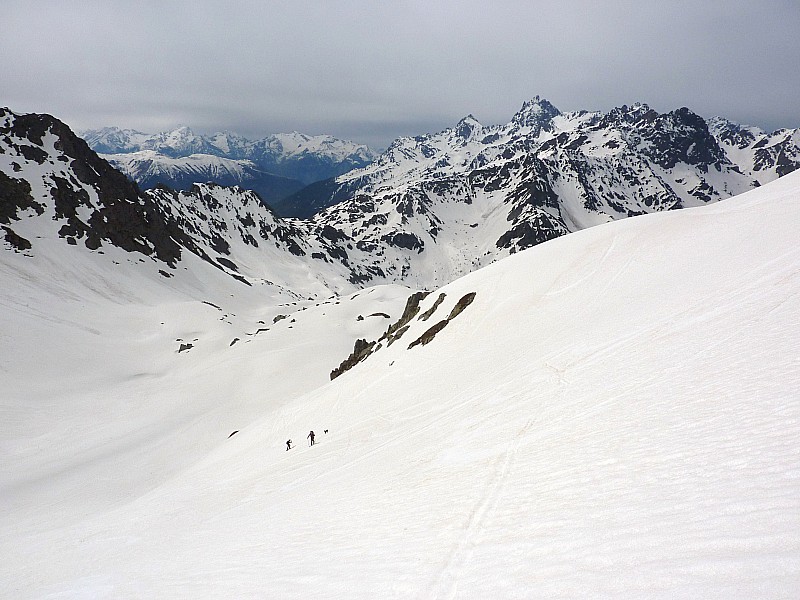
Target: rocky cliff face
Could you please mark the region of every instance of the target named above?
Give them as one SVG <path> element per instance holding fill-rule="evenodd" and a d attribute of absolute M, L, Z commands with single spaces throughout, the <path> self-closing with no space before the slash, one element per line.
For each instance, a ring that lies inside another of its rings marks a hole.
<path fill-rule="evenodd" d="M 17 115 L 3 108 L 0 112 L 0 192 L 2 199 L 1 219 L 7 234 L 24 239 L 26 234 L 16 232 L 19 223 L 24 230 L 46 235 L 51 232 L 72 245 L 82 244 L 90 250 L 97 250 L 107 244 L 152 257 L 173 267 L 181 256 L 180 231 L 167 222 L 158 206 L 123 175 L 99 157 L 63 123 L 48 115 Z"/>

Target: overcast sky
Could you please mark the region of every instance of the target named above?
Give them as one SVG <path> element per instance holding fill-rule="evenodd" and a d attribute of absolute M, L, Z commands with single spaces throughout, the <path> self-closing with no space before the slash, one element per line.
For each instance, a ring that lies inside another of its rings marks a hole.
<path fill-rule="evenodd" d="M 17 112 L 46 112 L 61 118 L 76 130 L 114 125 L 153 133 L 185 124 L 199 132 L 234 131 L 251 138 L 293 130 L 311 134 L 328 133 L 383 148 L 398 136 L 440 131 L 471 112 L 483 124 L 506 123 L 525 101 L 539 94 L 563 110 L 603 110 L 640 101 L 662 112 L 685 106 L 706 117 L 718 115 L 767 129 L 800 126 L 800 0 L 585 1 L 478 0 L 327 0 L 57 1 L 3 0 L 0 11 L 4 31 L 0 37 L 0 103 Z"/>

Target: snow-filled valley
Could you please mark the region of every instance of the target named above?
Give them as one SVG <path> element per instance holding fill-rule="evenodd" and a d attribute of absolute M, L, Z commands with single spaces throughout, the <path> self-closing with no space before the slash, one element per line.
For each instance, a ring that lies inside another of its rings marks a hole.
<path fill-rule="evenodd" d="M 329 373 L 349 355 L 356 339 L 376 340 L 401 317 L 412 289 L 388 284 L 324 297 L 322 283 L 290 271 L 293 293 L 237 281 L 188 252 L 169 279 L 147 260 L 108 244 L 99 252 L 75 252 L 45 232 L 15 224 L 15 230 L 36 243 L 36 253 L 0 251 L 0 574 L 5 598 L 43 598 L 792 598 L 800 587 L 800 393 L 800 173 L 794 173 L 721 203 L 615 221 L 555 239 L 505 258 L 428 293 L 402 333 L 333 381 Z M 475 299 L 458 314 L 452 309 L 473 292 Z M 308 430 L 316 431 L 318 444 L 308 447 Z"/>

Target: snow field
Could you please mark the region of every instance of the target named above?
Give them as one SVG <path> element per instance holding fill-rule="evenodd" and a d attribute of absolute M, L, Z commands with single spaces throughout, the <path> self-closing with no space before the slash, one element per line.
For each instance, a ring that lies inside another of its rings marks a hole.
<path fill-rule="evenodd" d="M 3 577 L 13 598 L 43 597 L 510 598 L 788 598 L 800 587 L 800 363 L 800 251 L 795 243 L 800 216 L 800 177 L 792 175 L 738 198 L 698 209 L 652 215 L 588 229 L 510 257 L 432 292 L 420 306 L 423 313 L 443 291 L 447 298 L 428 321 L 414 320 L 403 337 L 330 383 L 324 366 L 349 354 L 354 336 L 376 339 L 385 323 L 367 315 L 381 309 L 398 317 L 408 291 L 383 287 L 295 312 L 258 336 L 223 353 L 230 326 L 193 314 L 201 340 L 213 334 L 215 341 L 180 355 L 158 355 L 167 384 L 158 387 L 140 379 L 91 379 L 84 392 L 59 398 L 71 407 L 59 415 L 57 428 L 33 458 L 22 432 L 28 408 L 45 399 L 44 387 L 21 408 L 20 427 L 2 435 L 6 448 L 24 459 L 24 485 L 36 485 L 36 493 L 22 493 L 11 463 L 1 472 Z M 135 439 L 128 454 L 113 448 L 112 464 L 73 449 L 60 457 L 57 444 L 83 428 L 87 438 L 123 434 L 138 421 L 149 422 L 153 436 Z M 105 416 L 98 396 L 127 387 L 148 409 Z M 475 291 L 475 300 L 428 344 L 408 350 L 408 345 L 449 312 L 462 295 Z M 253 323 L 257 295 L 237 299 L 242 308 L 241 332 Z M 116 374 L 136 352 L 103 356 Z M 137 480 L 147 462 L 162 465 L 150 481 Z M 309 449 L 302 438 L 314 428 L 319 444 Z M 59 312 L 53 295 L 39 304 Z M 211 300 L 228 310 L 222 294 Z M 287 436 L 298 446 L 286 453 Z M 166 299 L 150 308 L 166 311 Z M 38 317 L 23 311 L 27 325 Z"/>

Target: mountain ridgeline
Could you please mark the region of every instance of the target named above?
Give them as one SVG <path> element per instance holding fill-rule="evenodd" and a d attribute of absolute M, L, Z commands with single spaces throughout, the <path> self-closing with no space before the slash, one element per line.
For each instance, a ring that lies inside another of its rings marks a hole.
<path fill-rule="evenodd" d="M 60 239 L 72 251 L 100 251 L 105 244 L 145 256 L 167 277 L 188 252 L 242 282 L 293 288 L 301 272 L 328 291 L 340 292 L 380 283 L 398 283 L 429 290 L 510 254 L 563 235 L 612 220 L 717 202 L 775 179 L 800 167 L 800 129 L 766 132 L 717 118 L 707 121 L 685 108 L 661 114 L 642 104 L 618 107 L 607 113 L 579 111 L 565 114 L 538 96 L 524 105 L 508 124 L 484 126 L 470 115 L 443 132 L 399 139 L 374 160 L 364 152 L 365 165 L 307 187 L 287 199 L 307 220 L 281 218 L 250 190 L 187 181 L 184 190 L 175 191 L 162 185 L 142 192 L 58 120 L 48 115 L 18 115 L 5 108 L 0 115 L 0 222 L 7 250 L 35 255 L 38 237 Z M 216 157 L 218 167 L 228 160 L 235 171 L 270 145 L 264 141 L 252 143 L 230 135 L 206 138 L 189 133 L 157 142 L 139 133 L 108 130 L 91 140 L 93 147 L 108 152 L 163 153 L 170 147 L 177 158 L 192 158 L 213 148 L 241 158 Z M 308 289 L 294 289 L 297 294 L 312 294 Z"/>
<path fill-rule="evenodd" d="M 292 212 L 293 204 L 283 206 L 282 200 L 312 183 L 338 176 L 352 169 L 367 166 L 376 156 L 375 152 L 366 146 L 324 135 L 310 136 L 300 133 L 276 134 L 255 141 L 227 132 L 206 136 L 197 134 L 187 127 L 157 134 L 147 134 L 133 130 L 112 127 L 82 132 L 82 136 L 93 149 L 146 190 L 161 184 L 180 190 L 189 190 L 193 184 L 211 182 L 225 186 L 237 185 L 256 192 L 283 216 L 306 216 Z"/>

